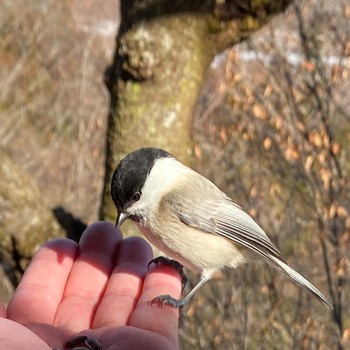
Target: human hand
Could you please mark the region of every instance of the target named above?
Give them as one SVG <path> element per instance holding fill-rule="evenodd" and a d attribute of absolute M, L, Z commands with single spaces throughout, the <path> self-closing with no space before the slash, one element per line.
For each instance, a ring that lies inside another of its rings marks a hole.
<path fill-rule="evenodd" d="M 48 350 L 52 347 L 63 349 L 67 340 L 80 334 L 97 339 L 106 350 L 151 349 L 173 350 L 178 349 L 178 310 L 168 306 L 150 305 L 150 301 L 156 296 L 166 293 L 179 296 L 181 291 L 180 278 L 175 270 L 163 265 L 147 270 L 147 264 L 152 258 L 151 248 L 145 240 L 135 237 L 123 239 L 121 234 L 112 224 L 100 222 L 88 227 L 84 233 L 79 244 L 67 239 L 57 239 L 47 243 L 35 255 L 7 308 L 7 318 L 0 318 L 0 348 L 13 349 L 22 349 Z"/>

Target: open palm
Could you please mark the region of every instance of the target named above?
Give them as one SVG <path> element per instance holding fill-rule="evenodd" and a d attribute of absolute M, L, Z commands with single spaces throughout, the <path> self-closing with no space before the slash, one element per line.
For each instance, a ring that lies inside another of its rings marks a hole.
<path fill-rule="evenodd" d="M 84 233 L 79 244 L 67 239 L 53 240 L 42 247 L 34 257 L 14 295 L 8 306 L 6 317 L 0 318 L 0 348 L 47 350 L 51 347 L 63 349 L 67 340 L 80 334 L 95 338 L 101 343 L 106 350 L 149 349 L 178 350 L 178 310 L 165 306 L 161 308 L 156 305 L 150 306 L 150 301 L 156 296 L 166 293 L 176 296 L 180 295 L 181 286 L 180 279 L 176 271 L 166 266 L 155 267 L 148 271 L 147 264 L 152 258 L 151 248 L 145 240 L 136 237 L 123 239 L 121 234 L 112 224 L 101 222 L 89 226 Z"/>

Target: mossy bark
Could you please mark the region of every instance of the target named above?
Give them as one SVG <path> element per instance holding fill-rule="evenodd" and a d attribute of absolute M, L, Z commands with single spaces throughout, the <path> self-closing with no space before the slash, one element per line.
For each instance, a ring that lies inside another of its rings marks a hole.
<path fill-rule="evenodd" d="M 135 149 L 146 146 L 154 146 L 166 149 L 175 155 L 182 161 L 189 164 L 192 154 L 192 144 L 190 132 L 193 115 L 193 109 L 205 74 L 214 52 L 209 44 L 210 32 L 209 28 L 210 6 L 199 11 L 193 12 L 182 10 L 151 17 L 149 11 L 138 12 L 127 4 L 122 5 L 122 20 L 118 42 L 116 61 L 113 68 L 116 79 L 112 85 L 112 106 L 108 137 L 107 167 L 103 205 L 101 215 L 103 219 L 114 220 L 116 214 L 116 210 L 109 197 L 109 185 L 114 168 L 123 156 Z"/>

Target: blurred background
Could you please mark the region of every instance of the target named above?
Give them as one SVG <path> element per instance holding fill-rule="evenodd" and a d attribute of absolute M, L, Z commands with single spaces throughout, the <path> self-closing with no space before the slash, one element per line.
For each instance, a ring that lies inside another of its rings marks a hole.
<path fill-rule="evenodd" d="M 182 349 L 350 349 L 350 185 L 348 176 L 350 143 L 350 2 L 345 0 L 245 1 L 185 1 L 49 0 L 0 0 L 0 300 L 7 303 L 36 249 L 48 239 L 61 235 L 77 240 L 87 225 L 99 219 L 114 221 L 116 212 L 109 199 L 109 185 L 111 173 L 121 157 L 137 147 L 152 145 L 167 149 L 181 160 L 212 180 L 225 192 L 253 216 L 280 250 L 290 265 L 309 279 L 328 296 L 335 307 L 330 312 L 310 296 L 264 263 L 251 264 L 234 271 L 224 271 L 204 286 L 186 309 L 187 318 L 180 330 Z M 124 234 L 138 234 L 129 225 Z M 191 283 L 195 283 L 199 276 L 192 276 Z"/>

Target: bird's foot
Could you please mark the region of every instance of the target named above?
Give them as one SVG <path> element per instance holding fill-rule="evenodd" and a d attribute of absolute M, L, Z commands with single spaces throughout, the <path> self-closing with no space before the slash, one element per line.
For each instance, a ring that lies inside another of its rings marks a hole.
<path fill-rule="evenodd" d="M 186 317 L 183 309 L 188 300 L 184 299 L 178 299 L 174 298 L 167 294 L 165 295 L 161 295 L 157 297 L 155 297 L 151 302 L 151 306 L 155 303 L 159 304 L 161 307 L 165 304 L 179 309 L 179 317 L 178 326 L 180 327 L 184 321 Z"/>
<path fill-rule="evenodd" d="M 158 257 L 153 259 L 148 263 L 148 269 L 151 264 L 155 264 L 157 267 L 160 263 L 162 265 L 166 265 L 175 269 L 179 274 L 181 278 L 182 290 L 183 291 L 186 286 L 188 279 L 184 271 L 184 266 L 175 260 L 171 259 L 161 256 Z M 169 303 L 166 304 L 172 305 L 170 301 Z M 174 306 L 177 307 L 182 307 L 180 306 Z M 175 300 L 177 299 L 171 298 Z"/>
<path fill-rule="evenodd" d="M 186 299 L 178 299 L 174 298 L 167 294 L 163 295 L 161 295 L 156 297 L 151 301 L 151 305 L 154 305 L 152 304 L 157 303 L 162 307 L 164 304 L 169 305 L 175 308 L 179 308 L 179 309 L 183 308 L 187 301 Z"/>
<path fill-rule="evenodd" d="M 175 308 L 179 308 L 179 314 L 178 327 L 180 328 L 186 318 L 186 316 L 184 312 L 184 307 L 186 304 L 188 300 L 184 299 L 178 299 L 174 298 L 167 294 L 165 295 L 161 295 L 157 297 L 156 297 L 151 301 L 151 305 L 155 304 L 153 303 L 157 303 L 162 307 L 165 303 L 165 305 L 169 305 Z"/>

